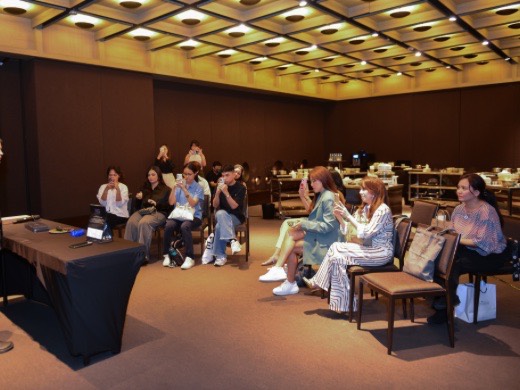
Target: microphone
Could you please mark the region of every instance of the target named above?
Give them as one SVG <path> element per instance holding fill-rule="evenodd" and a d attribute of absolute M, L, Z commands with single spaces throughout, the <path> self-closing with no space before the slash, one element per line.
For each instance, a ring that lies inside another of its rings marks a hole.
<path fill-rule="evenodd" d="M 38 215 L 32 215 L 30 216 L 21 218 L 14 221 L 13 224 L 22 223 L 30 221 L 35 221 L 38 219 L 40 219 L 40 216 Z"/>

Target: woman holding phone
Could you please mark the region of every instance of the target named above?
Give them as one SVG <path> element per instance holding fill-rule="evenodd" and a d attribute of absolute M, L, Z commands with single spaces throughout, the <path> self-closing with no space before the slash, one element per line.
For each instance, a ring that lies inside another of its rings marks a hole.
<path fill-rule="evenodd" d="M 106 222 L 112 230 L 117 225 L 126 223 L 129 217 L 128 208 L 129 196 L 127 186 L 120 181 L 123 180 L 123 175 L 121 169 L 117 166 L 109 166 L 107 169 L 108 183 L 101 185 L 98 191 L 97 197 L 100 204 L 105 207 L 107 214 L 107 218 Z"/>
<path fill-rule="evenodd" d="M 188 162 L 195 161 L 201 164 L 202 169 L 206 166 L 206 159 L 202 151 L 199 141 L 195 140 L 192 140 L 190 144 L 190 148 L 184 160 L 184 164 L 187 164 Z M 202 173 L 202 171 L 198 173 Z"/>
<path fill-rule="evenodd" d="M 288 295 L 298 293 L 299 289 L 295 281 L 295 277 L 298 261 L 297 255 L 303 254 L 303 261 L 305 265 L 320 264 L 330 245 L 340 239 L 339 224 L 333 214 L 335 194 L 337 190 L 330 173 L 324 166 L 317 166 L 309 174 L 310 182 L 315 194 L 314 199 L 310 199 L 307 181 L 302 181 L 299 191 L 301 199 L 306 209 L 311 210 L 308 219 L 297 222 L 289 228 L 280 250 L 280 256 L 275 266 L 270 269 L 267 273 L 258 279 L 263 282 L 276 281 L 287 279 L 278 287 L 272 290 L 275 295 Z M 288 266 L 288 271 L 286 276 L 283 268 L 286 262 Z"/>
<path fill-rule="evenodd" d="M 393 261 L 393 234 L 394 228 L 391 211 L 388 205 L 388 195 L 384 184 L 379 178 L 365 177 L 361 183 L 360 195 L 363 202 L 353 216 L 343 205 L 336 203 L 334 210 L 334 214 L 340 223 L 343 234 L 348 234 L 350 228 L 355 228 L 355 234 L 346 242 L 336 242 L 332 244 L 321 264 L 319 270 L 313 278 L 304 280 L 308 287 L 313 288 L 319 287 L 324 290 L 328 290 L 330 285 L 332 292 L 330 299 L 330 309 L 339 312 L 348 312 L 349 283 L 346 269 L 346 265 L 381 266 Z"/>
<path fill-rule="evenodd" d="M 160 147 L 159 152 L 156 158 L 154 165 L 160 168 L 162 175 L 165 184 L 171 188 L 175 188 L 175 181 L 173 173 L 175 166 L 172 161 L 168 154 L 169 152 L 167 145 L 164 144 Z"/>

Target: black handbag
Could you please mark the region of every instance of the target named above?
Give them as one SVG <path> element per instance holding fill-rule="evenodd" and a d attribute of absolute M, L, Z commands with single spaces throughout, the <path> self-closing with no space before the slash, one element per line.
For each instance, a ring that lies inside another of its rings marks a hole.
<path fill-rule="evenodd" d="M 156 212 L 156 208 L 153 206 L 147 208 L 143 208 L 139 210 L 138 209 L 138 213 L 142 216 L 148 215 L 152 214 Z"/>

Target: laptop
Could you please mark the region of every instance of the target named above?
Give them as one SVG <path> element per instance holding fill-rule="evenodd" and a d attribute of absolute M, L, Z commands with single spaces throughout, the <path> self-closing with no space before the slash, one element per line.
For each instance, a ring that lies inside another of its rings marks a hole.
<path fill-rule="evenodd" d="M 90 216 L 87 228 L 87 231 L 86 235 L 87 241 L 100 242 L 107 242 L 106 235 L 106 211 L 105 207 L 98 204 L 90 204 Z M 110 239 L 111 241 L 111 234 Z"/>

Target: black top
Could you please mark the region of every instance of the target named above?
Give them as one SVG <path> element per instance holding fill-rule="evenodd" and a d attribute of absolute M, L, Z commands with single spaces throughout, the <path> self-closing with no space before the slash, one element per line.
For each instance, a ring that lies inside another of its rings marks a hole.
<path fill-rule="evenodd" d="M 226 211 L 231 214 L 236 216 L 242 224 L 245 220 L 245 216 L 243 212 L 246 189 L 244 185 L 241 182 L 237 181 L 234 185 L 228 186 L 228 190 L 230 195 L 237 204 L 238 202 L 238 207 L 234 209 L 230 207 L 225 194 L 221 192 L 219 198 L 219 208 Z"/>
<path fill-rule="evenodd" d="M 173 173 L 175 166 L 171 160 L 172 159 L 168 159 L 165 161 L 161 159 L 156 159 L 155 162 L 155 166 L 158 166 L 163 174 Z"/>
<path fill-rule="evenodd" d="M 166 216 L 168 215 L 171 207 L 169 204 L 169 196 L 172 189 L 164 184 L 160 183 L 152 190 L 150 188 L 149 183 L 145 183 L 145 184 L 141 190 L 143 194 L 140 207 L 137 209 L 151 207 L 152 205 L 148 202 L 150 199 L 155 201 L 157 203 L 155 207 L 159 213 L 160 212 Z"/>
<path fill-rule="evenodd" d="M 213 197 L 216 191 L 216 185 L 215 187 L 211 185 L 212 183 L 217 184 L 218 179 L 222 176 L 222 172 L 216 173 L 212 170 L 206 174 L 205 177 L 209 184 L 210 184 L 210 189 Z"/>

